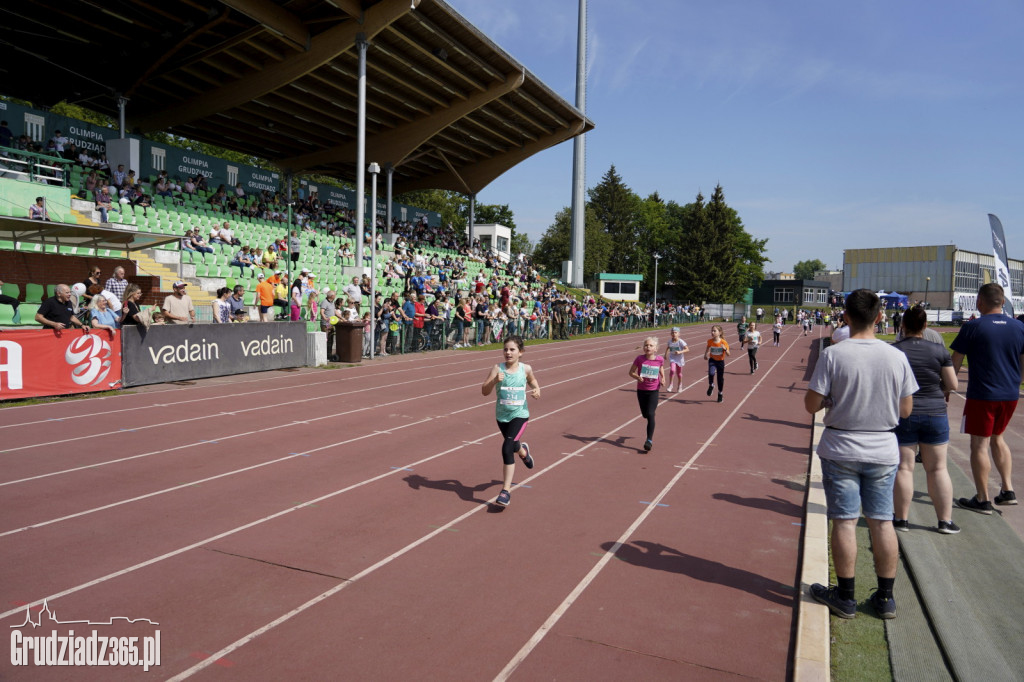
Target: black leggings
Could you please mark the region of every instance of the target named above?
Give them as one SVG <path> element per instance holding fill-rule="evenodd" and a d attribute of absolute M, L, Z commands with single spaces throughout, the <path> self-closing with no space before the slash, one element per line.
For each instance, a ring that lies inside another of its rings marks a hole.
<path fill-rule="evenodd" d="M 637 389 L 637 397 L 641 414 L 647 421 L 647 427 L 646 436 L 647 440 L 652 440 L 655 429 L 655 415 L 658 403 L 659 395 L 659 390 L 645 390 Z"/>
<path fill-rule="evenodd" d="M 724 360 L 719 360 L 709 359 L 708 364 L 708 376 L 709 386 L 717 379 L 717 387 L 720 394 L 723 391 L 724 385 L 724 369 L 725 365 Z"/>
<path fill-rule="evenodd" d="M 748 347 L 747 352 L 751 371 L 753 371 L 757 363 L 757 358 L 756 358 L 758 347 Z"/>
<path fill-rule="evenodd" d="M 774 333 L 773 331 L 773 342 L 777 345 L 780 341 L 780 332 L 775 331 Z"/>
<path fill-rule="evenodd" d="M 527 425 L 528 418 L 519 418 L 514 418 L 508 422 L 497 421 L 499 429 L 502 434 L 504 439 L 502 445 L 502 458 L 505 465 L 515 464 L 514 454 L 520 449 L 520 439 Z"/>

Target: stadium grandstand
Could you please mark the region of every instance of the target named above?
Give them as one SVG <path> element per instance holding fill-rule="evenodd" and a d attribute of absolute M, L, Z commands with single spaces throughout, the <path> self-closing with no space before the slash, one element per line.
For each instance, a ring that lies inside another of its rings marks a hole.
<path fill-rule="evenodd" d="M 342 291 L 354 275 L 370 273 L 357 193 L 311 183 L 310 175 L 333 178 L 365 194 L 364 163 L 380 164 L 383 202 L 378 203 L 381 257 L 373 284 L 384 296 L 402 295 L 412 274 L 400 264 L 405 256 L 435 264 L 425 285 L 431 293 L 458 278 L 499 289 L 486 253 L 474 247 L 473 233 L 456 235 L 434 214 L 394 203 L 393 195 L 416 189 L 444 189 L 474 195 L 498 176 L 527 157 L 591 129 L 591 122 L 443 2 L 418 0 L 272 2 L 264 0 L 235 0 L 207 6 L 174 0 L 157 5 L 123 2 L 105 5 L 100 21 L 91 3 L 21 3 L 17 12 L 7 11 L 7 31 L 0 52 L 5 57 L 0 170 L 0 275 L 5 293 L 21 305 L 0 306 L 0 324 L 34 325 L 34 309 L 62 282 L 79 282 L 97 265 L 105 277 L 118 266 L 143 290 L 142 304 L 159 304 L 179 280 L 188 283 L 199 321 L 210 319 L 217 290 L 242 286 L 247 307 L 255 307 L 258 276 L 313 274 L 317 290 Z M 267 161 L 268 167 L 248 169 L 150 141 L 156 133 L 214 145 Z M 49 108 L 65 100 L 121 122 L 113 129 L 55 115 Z M 294 229 L 302 246 L 297 258 L 290 258 L 288 236 Z M 522 283 L 529 279 L 529 268 L 519 261 L 512 265 Z M 253 268 L 240 256 L 243 245 L 258 261 Z M 284 247 L 277 267 L 265 254 Z M 408 274 L 403 280 L 384 276 L 389 268 Z M 232 236 L 226 244 L 216 236 L 223 229 Z"/>

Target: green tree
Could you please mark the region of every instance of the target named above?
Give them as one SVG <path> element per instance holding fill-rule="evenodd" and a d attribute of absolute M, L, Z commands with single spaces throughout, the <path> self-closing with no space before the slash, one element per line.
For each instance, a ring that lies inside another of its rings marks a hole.
<path fill-rule="evenodd" d="M 607 263 L 607 270 L 611 272 L 635 274 L 641 271 L 641 263 L 650 259 L 650 253 L 644 253 L 639 242 L 641 219 L 640 213 L 641 199 L 622 181 L 613 164 L 602 178 L 600 183 L 588 191 L 588 208 L 593 210 L 604 231 L 610 238 L 614 248 Z M 589 239 L 585 248 L 589 248 Z"/>
<path fill-rule="evenodd" d="M 724 192 L 720 185 L 715 188 L 711 201 L 705 203 L 703 195 L 699 193 L 695 202 L 681 207 L 671 204 L 667 207 L 671 229 L 676 238 L 675 262 L 670 267 L 669 274 L 674 277 L 679 298 L 695 302 L 734 302 L 742 296 L 746 288 L 756 286 L 760 281 L 762 268 L 765 261 L 764 251 L 767 240 L 757 240 L 746 232 L 736 211 L 725 203 Z"/>
<path fill-rule="evenodd" d="M 540 239 L 533 250 L 533 259 L 542 269 L 549 273 L 556 273 L 560 277 L 562 261 L 569 260 L 572 213 L 570 208 L 565 207 L 555 217 L 555 221 Z M 601 272 L 607 271 L 607 265 L 613 250 L 612 241 L 592 209 L 587 208 L 585 218 L 585 236 L 584 279 L 589 280 Z"/>
<path fill-rule="evenodd" d="M 520 232 L 516 232 L 512 237 L 510 247 L 511 254 L 514 255 L 519 253 L 523 253 L 529 256 L 533 253 L 534 246 L 527 234 Z"/>
<path fill-rule="evenodd" d="M 813 280 L 815 271 L 826 269 L 826 264 L 822 261 L 818 259 L 799 261 L 794 266 L 794 275 L 797 280 Z"/>
<path fill-rule="evenodd" d="M 514 236 L 516 233 L 516 226 L 513 212 L 507 204 L 501 205 L 477 204 L 475 208 L 475 214 L 474 216 L 476 224 L 499 224 L 510 228 Z M 466 205 L 466 219 L 468 225 L 468 202 Z"/>

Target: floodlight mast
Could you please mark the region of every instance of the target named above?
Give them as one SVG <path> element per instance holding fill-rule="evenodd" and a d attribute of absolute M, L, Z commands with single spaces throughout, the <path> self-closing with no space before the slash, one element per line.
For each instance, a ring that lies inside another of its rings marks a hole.
<path fill-rule="evenodd" d="M 584 286 L 585 224 L 585 206 L 584 202 L 585 184 L 585 136 L 581 133 L 574 138 L 572 204 L 572 221 L 570 239 L 570 257 L 572 264 L 569 285 L 580 288 Z M 576 100 L 576 107 L 585 118 L 586 110 L 586 30 L 587 0 L 579 0 Z"/>

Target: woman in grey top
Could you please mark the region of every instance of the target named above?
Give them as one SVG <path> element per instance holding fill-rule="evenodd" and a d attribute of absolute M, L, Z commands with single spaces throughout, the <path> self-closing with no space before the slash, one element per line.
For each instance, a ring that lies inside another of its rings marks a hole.
<path fill-rule="evenodd" d="M 906 354 L 920 388 L 913 396 L 913 411 L 909 417 L 901 419 L 895 430 L 900 450 L 900 464 L 894 487 L 894 527 L 900 531 L 909 532 L 908 514 L 913 495 L 913 476 L 916 448 L 919 447 L 927 478 L 927 488 L 938 519 L 938 533 L 957 534 L 961 529 L 951 520 L 952 488 L 946 462 L 949 433 L 947 406 L 949 394 L 957 389 L 958 383 L 950 355 L 945 346 L 924 339 L 927 324 L 925 309 L 915 306 L 905 314 L 902 321 L 904 337 L 893 346 Z"/>

